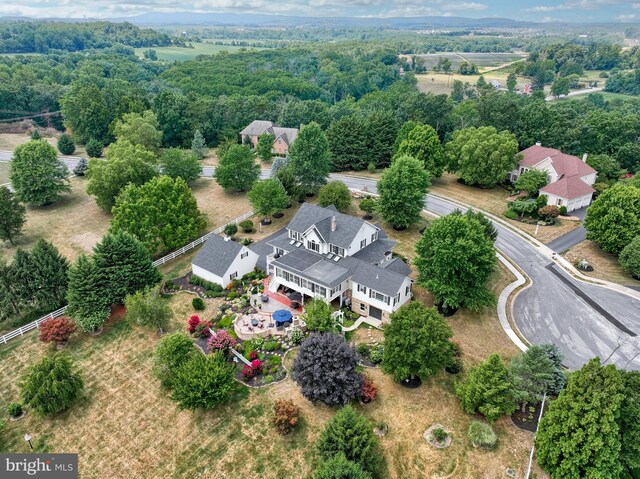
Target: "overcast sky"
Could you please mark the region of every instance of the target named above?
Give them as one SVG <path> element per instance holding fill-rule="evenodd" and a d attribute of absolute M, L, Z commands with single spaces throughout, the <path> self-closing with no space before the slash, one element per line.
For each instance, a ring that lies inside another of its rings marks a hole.
<path fill-rule="evenodd" d="M 556 0 L 279 0 L 86 0 L 0 0 L 0 16 L 19 15 L 34 17 L 95 17 L 102 18 L 132 16 L 148 12 L 183 12 L 188 11 L 214 13 L 218 12 L 257 13 L 314 16 L 348 16 L 377 17 L 439 15 L 473 17 L 504 17 L 522 20 L 541 21 L 565 20 L 570 21 L 620 21 L 633 22 L 640 21 L 640 0 L 567 0 L 563 2 Z"/>

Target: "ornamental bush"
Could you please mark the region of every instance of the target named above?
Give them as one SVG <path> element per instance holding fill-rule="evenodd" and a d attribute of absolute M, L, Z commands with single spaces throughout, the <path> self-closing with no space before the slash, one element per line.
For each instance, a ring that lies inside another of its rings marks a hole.
<path fill-rule="evenodd" d="M 13 402 L 7 405 L 7 413 L 8 413 L 10 417 L 14 418 L 18 417 L 22 415 L 23 411 L 22 405 L 19 403 Z"/>
<path fill-rule="evenodd" d="M 481 447 L 489 449 L 493 449 L 496 445 L 497 441 L 497 437 L 489 424 L 478 421 L 472 421 L 468 430 L 467 436 L 471 444 L 475 447 Z"/>
<path fill-rule="evenodd" d="M 237 342 L 228 332 L 224 330 L 220 330 L 214 335 L 212 335 L 208 342 L 209 351 L 214 352 L 218 351 L 226 355 L 230 350 L 236 346 Z"/>
<path fill-rule="evenodd" d="M 75 151 L 75 145 L 71 137 L 64 133 L 59 137 L 57 144 L 58 150 L 64 155 L 72 155 Z"/>
<path fill-rule="evenodd" d="M 272 421 L 278 433 L 285 435 L 293 431 L 299 422 L 301 410 L 292 400 L 287 400 L 279 399 L 274 405 L 274 414 Z"/>
<path fill-rule="evenodd" d="M 224 228 L 223 231 L 226 236 L 232 237 L 237 233 L 238 229 L 237 225 L 233 223 L 229 223 L 231 224 L 227 224 Z"/>
<path fill-rule="evenodd" d="M 351 204 L 351 194 L 348 187 L 342 181 L 332 181 L 321 187 L 318 196 L 319 204 L 324 207 L 333 206 L 340 212 L 346 212 Z"/>
<path fill-rule="evenodd" d="M 244 376 L 245 380 L 251 379 L 259 374 L 261 374 L 263 370 L 263 363 L 259 359 L 255 359 L 251 361 L 251 365 L 245 365 L 242 371 L 242 375 Z"/>
<path fill-rule="evenodd" d="M 620 265 L 631 275 L 636 278 L 640 278 L 640 235 L 634 238 L 620 253 L 619 260 Z"/>
<path fill-rule="evenodd" d="M 206 307 L 204 302 L 201 298 L 197 297 L 194 297 L 192 301 L 192 307 L 196 310 L 200 311 L 205 309 Z"/>
<path fill-rule="evenodd" d="M 43 321 L 39 326 L 39 340 L 46 343 L 50 342 L 63 343 L 67 342 L 69 338 L 76 330 L 76 325 L 70 318 L 64 317 L 57 318 L 53 318 Z"/>
<path fill-rule="evenodd" d="M 553 219 L 557 218 L 560 214 L 560 207 L 553 205 L 548 205 L 543 207 L 538 210 L 538 215 L 545 220 L 549 219 Z"/>
<path fill-rule="evenodd" d="M 372 379 L 367 376 L 363 376 L 362 388 L 360 397 L 363 403 L 369 403 L 377 397 L 378 390 L 375 384 Z"/>
<path fill-rule="evenodd" d="M 90 158 L 98 158 L 102 156 L 103 148 L 103 144 L 99 141 L 95 139 L 91 139 L 85 146 L 86 151 Z"/>
<path fill-rule="evenodd" d="M 22 402 L 41 415 L 53 415 L 69 408 L 79 397 L 84 386 L 82 378 L 74 369 L 70 358 L 60 354 L 55 354 L 50 356 L 46 356 L 39 362 L 29 368 L 27 373 L 20 383 Z"/>
<path fill-rule="evenodd" d="M 244 220 L 237 225 L 242 229 L 244 233 L 251 233 L 253 230 L 254 225 L 252 220 Z"/>

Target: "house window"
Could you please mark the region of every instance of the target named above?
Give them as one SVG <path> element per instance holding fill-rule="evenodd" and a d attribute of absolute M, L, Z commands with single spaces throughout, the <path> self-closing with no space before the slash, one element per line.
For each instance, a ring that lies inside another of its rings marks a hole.
<path fill-rule="evenodd" d="M 320 248 L 320 245 L 314 241 L 312 240 L 311 242 L 310 240 L 307 244 L 308 249 L 310 249 L 316 252 L 319 252 Z"/>
<path fill-rule="evenodd" d="M 367 242 L 366 238 L 365 240 L 364 238 L 361 242 L 360 247 L 360 249 L 362 249 L 366 246 Z"/>
<path fill-rule="evenodd" d="M 372 243 L 378 239 L 378 232 L 376 232 L 371 235 L 371 243 Z"/>
<path fill-rule="evenodd" d="M 407 286 L 405 292 L 405 296 L 408 296 L 410 291 L 410 286 Z"/>
<path fill-rule="evenodd" d="M 358 292 L 361 292 L 365 294 L 367 293 L 367 287 L 360 284 L 358 284 L 357 287 Z"/>
<path fill-rule="evenodd" d="M 296 240 L 297 241 L 301 241 L 301 234 L 298 232 L 291 230 L 289 230 L 289 237 Z"/>
<path fill-rule="evenodd" d="M 400 293 L 398 293 L 393 300 L 393 304 L 394 306 L 400 302 Z"/>
<path fill-rule="evenodd" d="M 331 246 L 330 244 L 330 252 L 337 255 L 344 257 L 345 255 L 345 249 L 332 244 Z"/>
<path fill-rule="evenodd" d="M 248 252 L 244 252 L 243 254 L 242 252 L 240 258 L 243 259 L 247 257 L 248 256 Z"/>
<path fill-rule="evenodd" d="M 237 272 L 234 272 L 229 275 L 230 280 L 232 281 L 237 278 L 238 275 Z"/>
<path fill-rule="evenodd" d="M 562 206 L 563 202 L 562 199 L 559 198 L 557 201 L 557 205 L 560 206 Z"/>
<path fill-rule="evenodd" d="M 378 292 L 371 289 L 369 291 L 369 297 L 385 303 L 389 305 L 389 298 L 386 296 Z"/>
<path fill-rule="evenodd" d="M 366 307 L 364 303 L 360 303 L 360 311 L 363 311 L 364 312 Z"/>

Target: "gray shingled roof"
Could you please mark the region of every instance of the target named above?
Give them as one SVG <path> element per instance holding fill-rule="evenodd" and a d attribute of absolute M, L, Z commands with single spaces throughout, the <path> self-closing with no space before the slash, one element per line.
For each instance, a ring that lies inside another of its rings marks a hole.
<path fill-rule="evenodd" d="M 391 297 L 396 296 L 400 290 L 407 276 L 395 272 L 391 270 L 382 268 L 353 258 L 345 258 L 349 264 L 349 268 L 353 271 L 352 281 L 367 287 Z"/>
<path fill-rule="evenodd" d="M 299 131 L 295 128 L 288 128 L 273 126 L 270 132 L 274 134 L 275 139 L 281 138 L 286 141 L 287 144 L 290 145 L 294 142 L 297 137 Z"/>
<path fill-rule="evenodd" d="M 217 235 L 211 235 L 198 252 L 192 262 L 192 264 L 200 267 L 218 276 L 222 277 L 227 271 L 242 249 L 242 245 L 232 240 L 227 241 L 223 238 Z"/>
<path fill-rule="evenodd" d="M 352 257 L 372 264 L 381 262 L 386 257 L 386 253 L 392 250 L 397 243 L 398 242 L 392 240 L 379 238 L 379 239 L 369 244 L 364 248 L 352 255 Z"/>
<path fill-rule="evenodd" d="M 345 248 L 348 248 L 365 222 L 364 220 L 338 212 L 335 208 L 325 208 L 307 203 L 303 203 L 299 210 L 288 225 L 289 229 L 302 233 L 306 232 L 314 224 L 326 242 Z M 331 232 L 331 217 L 336 216 L 336 230 Z"/>
<path fill-rule="evenodd" d="M 409 266 L 403 261 L 399 258 L 395 258 L 390 261 L 384 263 L 379 266 L 385 269 L 405 276 L 409 276 L 411 274 L 411 270 Z"/>
<path fill-rule="evenodd" d="M 338 262 L 328 260 L 323 256 L 308 250 L 300 248 L 293 251 L 273 261 L 271 265 L 280 266 L 287 270 L 295 273 L 304 278 L 331 289 L 340 284 L 351 276 L 351 271 L 341 263 L 347 258 L 342 259 Z"/>
<path fill-rule="evenodd" d="M 270 121 L 258 120 L 254 120 L 245 128 L 241 131 L 241 135 L 257 136 L 263 133 L 267 130 L 273 128 L 273 123 Z"/>

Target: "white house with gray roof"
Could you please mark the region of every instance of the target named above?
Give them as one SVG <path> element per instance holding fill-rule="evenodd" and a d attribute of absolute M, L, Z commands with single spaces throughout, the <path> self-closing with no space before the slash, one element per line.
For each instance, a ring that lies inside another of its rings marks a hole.
<path fill-rule="evenodd" d="M 245 246 L 226 237 L 224 238 L 217 235 L 211 235 L 204 244 L 195 257 L 192 262 L 192 273 L 196 276 L 212 283 L 218 284 L 225 288 L 231 281 L 241 278 L 255 269 L 259 255 Z"/>
<path fill-rule="evenodd" d="M 337 300 L 340 305 L 348 303 L 354 311 L 361 315 L 384 321 L 412 297 L 411 288 L 410 269 L 401 259 L 392 257 L 392 249 L 397 243 L 389 239 L 381 228 L 364 220 L 340 213 L 333 207 L 324 208 L 304 202 L 300 209 L 282 233 L 267 241 L 273 250 L 266 258 L 267 272 L 273 276 L 268 288 L 275 293 L 282 287 L 296 291 L 309 298 L 321 297 L 330 302 Z"/>

